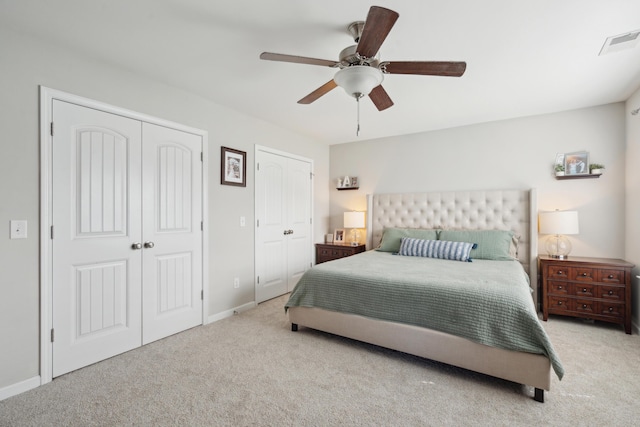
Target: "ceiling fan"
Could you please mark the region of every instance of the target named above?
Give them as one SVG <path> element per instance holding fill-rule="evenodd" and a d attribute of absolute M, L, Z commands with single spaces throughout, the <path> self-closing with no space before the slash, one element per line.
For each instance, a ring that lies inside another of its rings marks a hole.
<path fill-rule="evenodd" d="M 393 102 L 381 84 L 384 78 L 384 74 L 404 74 L 461 77 L 466 69 L 466 62 L 406 61 L 380 61 L 378 52 L 380 48 L 399 16 L 397 12 L 382 7 L 371 6 L 365 22 L 360 21 L 351 23 L 348 27 L 349 32 L 353 37 L 357 45 L 350 46 L 342 50 L 337 61 L 319 59 L 292 55 L 264 52 L 260 55 L 260 59 L 313 65 L 326 66 L 332 68 L 339 68 L 334 78 L 298 101 L 301 104 L 310 104 L 339 85 L 351 96 L 355 97 L 357 101 L 364 96 L 368 96 L 380 112 L 392 106 Z"/>

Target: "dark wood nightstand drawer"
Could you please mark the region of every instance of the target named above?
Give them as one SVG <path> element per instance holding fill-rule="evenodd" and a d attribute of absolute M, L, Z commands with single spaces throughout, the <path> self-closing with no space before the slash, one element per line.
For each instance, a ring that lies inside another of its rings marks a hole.
<path fill-rule="evenodd" d="M 625 284 L 625 276 L 624 271 L 619 270 L 605 269 L 598 269 L 596 277 L 598 282 L 601 282 L 615 284 Z"/>
<path fill-rule="evenodd" d="M 550 279 L 568 279 L 569 275 L 568 267 L 556 265 L 551 265 L 547 266 L 547 277 Z"/>
<path fill-rule="evenodd" d="M 625 302 L 625 294 L 626 288 L 621 286 L 614 286 L 600 285 L 596 290 L 596 298 L 599 298 L 607 300 Z"/>
<path fill-rule="evenodd" d="M 571 267 L 570 270 L 570 275 L 569 279 L 579 281 L 587 281 L 591 282 L 596 280 L 595 271 L 593 268 L 577 267 Z"/>
<path fill-rule="evenodd" d="M 548 288 L 549 295 L 573 295 L 572 284 L 567 282 L 551 281 L 550 279 Z"/>
<path fill-rule="evenodd" d="M 574 301 L 576 300 L 567 297 L 553 296 L 548 296 L 548 309 L 550 313 L 559 314 L 565 314 L 565 312 L 569 312 L 574 310 Z"/>

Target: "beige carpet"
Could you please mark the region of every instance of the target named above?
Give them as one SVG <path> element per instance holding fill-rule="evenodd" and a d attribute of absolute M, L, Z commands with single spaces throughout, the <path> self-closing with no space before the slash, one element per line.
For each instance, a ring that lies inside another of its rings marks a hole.
<path fill-rule="evenodd" d="M 533 388 L 519 385 L 396 352 L 302 328 L 297 333 L 291 332 L 283 308 L 285 297 L 267 302 L 252 310 L 206 326 L 196 328 L 58 378 L 46 385 L 0 402 L 0 426 L 104 426 L 125 425 L 148 426 L 335 426 L 485 425 L 628 426 L 640 424 L 640 337 L 626 335 L 619 326 L 553 317 L 544 324 L 564 363 L 567 373 L 562 382 L 555 380 L 544 404 L 533 401 Z"/>

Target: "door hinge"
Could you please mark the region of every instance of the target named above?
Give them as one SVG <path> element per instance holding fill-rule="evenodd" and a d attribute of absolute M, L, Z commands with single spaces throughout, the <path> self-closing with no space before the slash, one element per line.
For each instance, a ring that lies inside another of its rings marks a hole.
<path fill-rule="evenodd" d="M 260 279 L 258 275 L 257 277 L 257 284 L 261 283 L 260 282 Z"/>
<path fill-rule="evenodd" d="M 259 219 L 257 219 L 257 221 L 256 226 L 259 227 L 260 226 Z"/>
<path fill-rule="evenodd" d="M 54 237 L 54 227 L 52 224 L 50 227 L 50 238 L 53 239 Z"/>
<path fill-rule="evenodd" d="M 50 332 L 50 337 L 52 344 L 54 341 L 54 329 L 52 328 Z"/>
<path fill-rule="evenodd" d="M 203 221 L 201 221 L 201 231 L 203 231 L 204 230 Z"/>
<path fill-rule="evenodd" d="M 201 290 L 201 300 L 204 300 L 204 292 L 205 291 Z"/>
<path fill-rule="evenodd" d="M 50 133 L 52 137 L 54 134 L 54 122 L 51 122 L 50 125 Z"/>
<path fill-rule="evenodd" d="M 201 152 L 201 162 L 203 162 L 203 152 Z"/>
<path fill-rule="evenodd" d="M 314 179 L 313 178 L 313 172 L 310 172 L 310 180 Z"/>
<path fill-rule="evenodd" d="M 312 224 L 312 218 L 310 218 L 310 224 Z"/>

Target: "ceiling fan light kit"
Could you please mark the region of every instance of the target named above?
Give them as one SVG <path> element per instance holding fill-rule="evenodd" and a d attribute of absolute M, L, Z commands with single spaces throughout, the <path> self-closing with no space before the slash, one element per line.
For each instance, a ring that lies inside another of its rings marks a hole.
<path fill-rule="evenodd" d="M 459 77 L 463 75 L 466 69 L 466 62 L 403 61 L 388 61 L 380 62 L 378 52 L 380 48 L 399 16 L 397 12 L 377 6 L 371 6 L 365 22 L 359 21 L 351 23 L 347 29 L 357 44 L 343 49 L 339 56 L 339 62 L 327 60 L 267 52 L 262 52 L 260 59 L 340 68 L 332 80 L 312 92 L 297 102 L 301 104 L 310 104 L 337 86 L 342 87 L 348 95 L 355 97 L 358 102 L 361 97 L 368 96 L 380 112 L 392 106 L 393 102 L 381 84 L 384 78 L 383 74 L 406 74 Z"/>
<path fill-rule="evenodd" d="M 360 98 L 369 95 L 374 88 L 382 83 L 383 79 L 383 74 L 379 69 L 364 65 L 354 65 L 340 70 L 335 74 L 334 79 L 337 85 L 343 88 L 347 94 L 356 98 Z"/>

